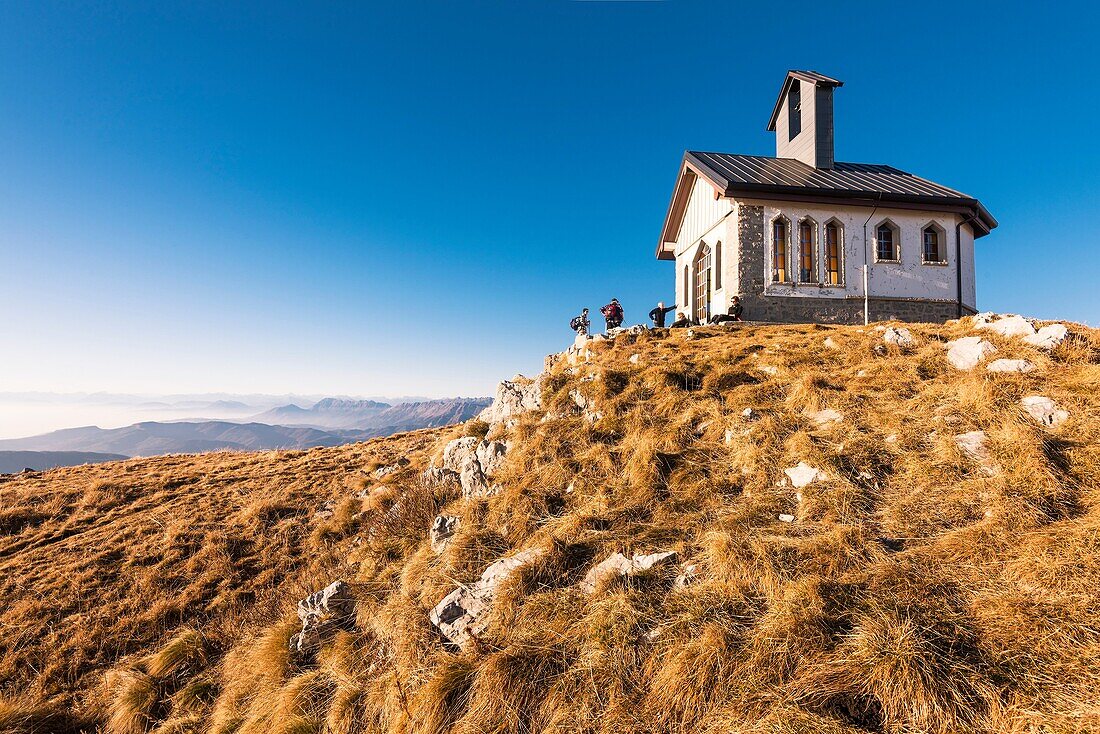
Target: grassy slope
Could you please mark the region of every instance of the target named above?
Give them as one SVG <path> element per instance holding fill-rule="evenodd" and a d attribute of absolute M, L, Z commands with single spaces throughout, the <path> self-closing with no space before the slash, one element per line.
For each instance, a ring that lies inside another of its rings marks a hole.
<path fill-rule="evenodd" d="M 1027 357 L 1039 368 L 1026 375 L 955 371 L 945 362 L 942 340 L 971 333 L 961 325 L 912 327 L 919 345 L 876 355 L 880 333 L 853 327 L 755 327 L 688 341 L 685 333 L 618 338 L 572 375 L 560 364 L 549 378 L 543 412 L 527 414 L 513 430 L 500 496 L 464 502 L 455 488 L 424 487 L 416 478 L 431 450 L 463 429 L 418 434 L 419 453 L 393 442 L 292 453 L 170 458 L 58 471 L 1 485 L 0 585 L 21 638 L 4 640 L 0 675 L 13 700 L 0 722 L 49 716 L 29 708 L 48 694 L 79 697 L 85 715 L 105 721 L 114 732 L 636 732 L 1055 731 L 1100 729 L 1100 337 L 1094 330 L 1050 355 L 992 334 L 1002 357 Z M 426 618 L 428 608 L 504 554 L 533 545 L 548 550 L 542 561 L 509 579 L 495 606 L 493 626 L 468 652 L 449 652 Z M 357 630 L 337 633 L 312 666 L 296 666 L 286 652 L 296 598 L 338 576 L 353 582 L 359 600 Z M 614 551 L 647 552 L 666 548 L 698 566 L 698 580 L 683 591 L 670 588 L 675 570 L 616 582 L 588 597 L 574 585 L 592 564 Z M 348 498 L 364 469 L 385 448 L 410 455 L 411 465 L 363 502 Z M 1055 430 L 1040 427 L 1018 409 L 1020 397 L 1047 394 L 1071 413 Z M 441 557 L 428 548 L 426 528 L 441 509 L 464 517 L 460 532 Z M 958 450 L 951 436 L 980 428 L 988 435 L 992 475 Z M 781 485 L 783 470 L 801 461 L 822 468 L 831 478 L 796 492 Z M 320 498 L 344 499 L 326 531 L 305 521 Z M 573 413 L 572 389 L 592 398 L 604 417 L 593 425 Z M 845 421 L 818 428 L 805 413 L 827 407 L 842 412 Z M 70 543 L 72 588 L 54 571 Z M 100 494 L 123 497 L 103 515 Z M 701 389 L 684 391 L 687 375 L 699 377 Z M 206 556 L 194 533 L 214 544 Z M 92 602 L 122 605 L 94 613 Z M 741 419 L 748 406 L 760 419 Z"/>

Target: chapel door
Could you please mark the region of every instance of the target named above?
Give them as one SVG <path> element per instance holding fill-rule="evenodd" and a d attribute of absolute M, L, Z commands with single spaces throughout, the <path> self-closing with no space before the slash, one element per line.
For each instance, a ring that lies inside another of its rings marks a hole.
<path fill-rule="evenodd" d="M 704 244 L 697 255 L 694 264 L 695 277 L 694 282 L 694 293 L 693 316 L 700 322 L 706 322 L 710 315 L 712 274 L 711 249 L 709 245 Z"/>

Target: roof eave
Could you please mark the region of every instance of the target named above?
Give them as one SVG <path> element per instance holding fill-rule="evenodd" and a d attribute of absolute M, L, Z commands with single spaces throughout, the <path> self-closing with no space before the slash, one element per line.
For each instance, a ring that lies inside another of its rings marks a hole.
<path fill-rule="evenodd" d="M 667 248 L 666 244 L 675 240 L 668 239 L 670 226 L 678 202 L 681 196 L 690 199 L 690 188 L 685 192 L 681 191 L 681 185 L 684 179 L 685 169 L 707 181 L 718 191 L 723 191 L 728 187 L 729 181 L 720 175 L 694 155 L 692 151 L 685 151 L 678 171 L 676 183 L 665 216 L 656 250 L 656 259 L 661 260 L 675 260 L 675 253 Z"/>

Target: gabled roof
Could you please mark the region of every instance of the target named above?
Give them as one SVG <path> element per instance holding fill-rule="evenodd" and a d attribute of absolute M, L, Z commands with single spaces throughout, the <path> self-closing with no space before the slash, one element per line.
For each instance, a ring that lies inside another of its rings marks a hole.
<path fill-rule="evenodd" d="M 796 79 L 824 87 L 838 87 L 843 86 L 843 82 L 813 71 L 789 70 L 781 88 L 766 129 L 768 131 L 774 131 L 777 119 L 781 109 L 782 103 L 793 80 Z"/>
<path fill-rule="evenodd" d="M 889 166 L 880 164 L 836 163 L 832 169 L 818 169 L 794 159 L 688 151 L 684 155 L 673 196 L 669 206 L 657 251 L 658 259 L 671 259 L 672 255 L 665 250 L 664 243 L 674 241 L 678 235 L 691 186 L 697 176 L 703 177 L 724 197 L 787 200 L 870 206 L 881 204 L 902 208 L 948 211 L 968 215 L 972 218 L 975 238 L 986 235 L 999 224 L 976 198 Z"/>

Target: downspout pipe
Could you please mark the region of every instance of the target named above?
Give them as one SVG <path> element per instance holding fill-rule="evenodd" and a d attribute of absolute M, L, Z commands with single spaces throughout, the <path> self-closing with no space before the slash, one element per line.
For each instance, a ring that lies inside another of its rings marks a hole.
<path fill-rule="evenodd" d="M 957 301 L 957 318 L 963 317 L 963 296 L 961 242 L 961 227 L 965 224 L 972 224 L 975 220 L 975 216 L 970 214 L 956 224 L 955 230 L 956 250 L 956 261 Z"/>
<path fill-rule="evenodd" d="M 870 221 L 874 217 L 880 202 L 882 194 L 880 192 L 876 198 L 874 206 L 863 226 L 864 259 L 863 270 L 864 319 L 864 326 L 869 325 L 869 264 L 870 260 L 867 227 Z"/>

